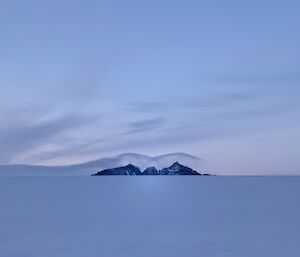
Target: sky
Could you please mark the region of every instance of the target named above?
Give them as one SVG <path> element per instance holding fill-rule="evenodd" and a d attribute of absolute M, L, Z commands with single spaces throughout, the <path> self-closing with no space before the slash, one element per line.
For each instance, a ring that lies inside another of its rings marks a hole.
<path fill-rule="evenodd" d="M 0 164 L 18 163 L 52 165 L 72 164 L 128 152 L 146 154 L 152 156 L 175 152 L 183 152 L 197 156 L 208 162 L 212 170 L 226 173 L 257 174 L 264 172 L 291 174 L 300 174 L 300 104 L 298 100 L 300 92 L 300 2 L 295 0 L 236 1 L 156 0 L 151 1 L 51 0 L 40 1 L 36 0 L 1 0 L 0 8 Z"/>

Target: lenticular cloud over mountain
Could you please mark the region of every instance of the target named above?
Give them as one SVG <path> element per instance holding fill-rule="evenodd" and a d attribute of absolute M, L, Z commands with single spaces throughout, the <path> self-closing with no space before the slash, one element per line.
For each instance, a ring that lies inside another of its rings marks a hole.
<path fill-rule="evenodd" d="M 138 167 L 142 170 L 146 169 L 148 167 L 154 167 L 158 169 L 162 169 L 169 166 L 175 162 L 179 162 L 196 170 L 199 170 L 203 172 L 207 172 L 207 163 L 203 160 L 195 156 L 184 153 L 171 153 L 152 157 L 145 155 L 134 153 L 126 153 L 113 157 L 108 157 L 80 164 L 64 166 L 42 166 L 20 165 L 0 165 L 0 176 L 83 176 L 87 175 L 88 176 L 102 169 L 108 169 L 132 164 Z"/>
<path fill-rule="evenodd" d="M 152 167 L 152 166 L 158 169 L 161 169 L 171 165 L 172 164 L 177 161 L 192 168 L 197 169 L 205 168 L 205 161 L 195 156 L 184 153 L 172 153 L 151 157 L 144 155 L 132 153 L 127 153 L 118 156 L 114 158 L 120 165 L 125 165 L 130 163 L 135 165 L 141 168 L 141 169 L 145 169 L 148 167 Z"/>

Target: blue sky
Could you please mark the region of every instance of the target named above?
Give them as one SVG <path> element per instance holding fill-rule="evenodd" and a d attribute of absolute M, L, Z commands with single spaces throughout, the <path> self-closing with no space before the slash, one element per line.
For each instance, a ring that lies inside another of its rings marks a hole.
<path fill-rule="evenodd" d="M 263 171 L 292 174 L 300 172 L 300 161 L 298 157 L 300 141 L 300 104 L 298 98 L 300 91 L 300 33 L 299 1 L 170 1 L 94 1 L 90 0 L 14 1 L 2 0 L 0 4 L 0 90 L 0 163 L 61 164 L 73 163 L 128 152 L 156 155 L 172 152 L 185 152 L 204 158 L 214 170 L 255 174 Z"/>

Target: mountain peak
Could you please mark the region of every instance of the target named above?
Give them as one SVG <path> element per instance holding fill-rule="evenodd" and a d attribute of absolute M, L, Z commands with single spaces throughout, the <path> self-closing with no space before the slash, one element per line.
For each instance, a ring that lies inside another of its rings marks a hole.
<path fill-rule="evenodd" d="M 170 167 L 185 167 L 177 161 L 173 163 Z"/>
<path fill-rule="evenodd" d="M 132 164 L 129 164 L 123 167 L 130 168 L 138 168 L 138 167 Z"/>
<path fill-rule="evenodd" d="M 188 168 L 189 170 L 189 168 L 183 165 L 176 161 L 176 162 L 173 163 L 168 169 L 172 170 L 177 171 L 181 169 Z"/>
<path fill-rule="evenodd" d="M 128 165 L 121 167 L 119 167 L 111 169 L 107 169 L 100 171 L 95 174 L 93 174 L 97 176 L 100 175 L 142 175 L 142 174 L 139 168 L 131 164 L 128 164 Z"/>
<path fill-rule="evenodd" d="M 158 170 L 154 167 L 148 167 L 148 168 L 144 170 L 142 174 L 145 175 L 158 175 L 159 174 Z"/>
<path fill-rule="evenodd" d="M 176 160 L 170 167 L 162 169 L 160 172 L 163 175 L 202 175 L 190 168 L 182 165 L 178 162 Z"/>

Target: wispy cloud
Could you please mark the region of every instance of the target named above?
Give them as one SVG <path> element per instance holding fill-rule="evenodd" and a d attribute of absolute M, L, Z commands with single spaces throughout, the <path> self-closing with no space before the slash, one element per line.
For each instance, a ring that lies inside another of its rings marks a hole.
<path fill-rule="evenodd" d="M 154 112 L 161 111 L 161 109 L 169 105 L 167 102 L 157 101 L 153 101 L 151 102 L 139 102 L 126 104 L 126 108 L 128 111 L 145 113 L 150 112 Z"/>
<path fill-rule="evenodd" d="M 165 122 L 165 119 L 163 118 L 152 118 L 154 119 L 149 119 L 135 122 L 129 123 L 129 131 L 126 133 L 130 134 L 139 133 L 157 129 L 162 127 Z"/>
<path fill-rule="evenodd" d="M 26 124 L 22 126 L 17 126 L 6 128 L 0 128 L 0 162 L 5 163 L 9 162 L 20 154 L 33 148 L 49 142 L 54 139 L 54 137 L 59 135 L 65 132 L 69 132 L 76 128 L 86 124 L 87 122 L 91 121 L 91 117 L 87 116 L 77 115 L 68 115 L 61 117 L 43 121 L 36 121 L 31 124 Z"/>
<path fill-rule="evenodd" d="M 300 70 L 292 72 L 287 72 L 274 74 L 273 72 L 267 72 L 265 71 L 261 73 L 253 72 L 249 71 L 241 73 L 229 73 L 223 74 L 219 73 L 209 77 L 205 77 L 205 81 L 211 82 L 219 84 L 224 84 L 247 85 L 273 85 L 273 86 L 285 84 L 286 85 L 300 82 Z"/>

